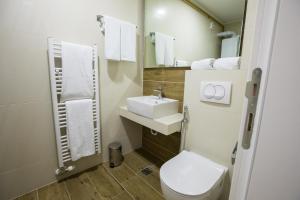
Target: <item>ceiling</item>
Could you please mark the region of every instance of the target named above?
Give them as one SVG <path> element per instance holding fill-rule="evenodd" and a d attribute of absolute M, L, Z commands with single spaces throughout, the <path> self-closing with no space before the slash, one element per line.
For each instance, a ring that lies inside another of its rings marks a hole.
<path fill-rule="evenodd" d="M 192 2 L 211 15 L 223 24 L 228 24 L 233 22 L 240 21 L 243 19 L 243 14 L 245 2 L 245 0 L 192 0 Z"/>

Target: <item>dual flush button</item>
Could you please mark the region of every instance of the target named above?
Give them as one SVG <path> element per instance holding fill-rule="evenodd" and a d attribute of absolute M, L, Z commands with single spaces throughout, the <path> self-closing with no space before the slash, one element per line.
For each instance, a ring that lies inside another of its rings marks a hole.
<path fill-rule="evenodd" d="M 200 100 L 202 101 L 218 103 L 226 104 L 230 104 L 231 88 L 231 82 L 227 81 L 228 82 L 224 82 L 214 81 L 215 82 L 207 81 L 202 81 L 201 83 L 200 96 Z"/>

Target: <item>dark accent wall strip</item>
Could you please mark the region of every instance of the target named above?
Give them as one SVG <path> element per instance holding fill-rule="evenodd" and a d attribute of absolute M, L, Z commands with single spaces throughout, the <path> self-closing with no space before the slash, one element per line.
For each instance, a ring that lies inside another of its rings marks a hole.
<path fill-rule="evenodd" d="M 144 68 L 143 89 L 143 95 L 153 95 L 153 90 L 162 87 L 164 97 L 170 98 L 174 99 L 179 100 L 179 106 L 178 111 L 182 112 L 184 89 L 185 71 L 191 68 Z M 150 129 L 143 127 L 143 137 L 142 142 L 143 146 L 143 150 L 151 154 L 158 159 L 163 163 L 173 157 L 179 153 L 180 143 L 180 133 L 176 133 L 166 136 L 161 134 L 155 135 L 157 136 L 151 134 Z"/>

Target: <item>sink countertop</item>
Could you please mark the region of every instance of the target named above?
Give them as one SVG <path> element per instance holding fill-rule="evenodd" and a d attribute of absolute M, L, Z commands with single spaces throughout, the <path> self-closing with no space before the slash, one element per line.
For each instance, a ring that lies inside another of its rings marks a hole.
<path fill-rule="evenodd" d="M 149 128 L 154 130 L 165 135 L 169 135 L 176 132 L 179 132 L 181 128 L 181 122 L 183 119 L 183 115 L 180 113 L 178 113 L 163 117 L 154 119 L 147 118 L 131 112 L 129 111 L 128 110 L 126 106 L 121 106 L 120 109 L 120 116 L 124 117 L 130 120 Z"/>

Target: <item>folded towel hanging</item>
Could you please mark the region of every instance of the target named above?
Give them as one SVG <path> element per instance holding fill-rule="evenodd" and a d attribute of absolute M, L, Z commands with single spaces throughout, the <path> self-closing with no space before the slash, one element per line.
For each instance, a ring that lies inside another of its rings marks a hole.
<path fill-rule="evenodd" d="M 225 58 L 220 58 L 216 60 L 215 61 L 213 67 L 216 69 L 222 69 L 231 70 L 235 70 L 240 68 L 240 57 L 227 57 Z"/>
<path fill-rule="evenodd" d="M 149 33 L 150 39 L 152 44 L 155 44 L 155 32 L 151 32 Z M 173 40 L 176 40 L 174 37 Z"/>
<path fill-rule="evenodd" d="M 61 101 L 72 100 L 76 99 L 89 98 L 93 98 L 94 93 L 93 90 L 93 51 L 92 47 L 65 42 L 61 42 L 62 47 L 61 51 L 62 59 L 62 86 Z"/>
<path fill-rule="evenodd" d="M 105 34 L 105 18 L 104 20 L 105 17 L 101 15 L 96 15 L 97 20 L 100 24 L 100 28 L 102 33 Z M 138 27 L 139 26 L 136 26 L 136 30 Z"/>
<path fill-rule="evenodd" d="M 155 46 L 156 64 L 158 65 L 173 66 L 174 64 L 174 37 L 169 36 L 161 33 L 156 32 L 155 35 Z"/>
<path fill-rule="evenodd" d="M 192 71 L 194 69 L 205 69 L 209 70 L 213 69 L 213 64 L 215 60 L 214 58 L 208 58 L 204 59 L 192 62 L 191 67 Z"/>
<path fill-rule="evenodd" d="M 128 22 L 123 21 L 112 17 L 106 16 L 97 15 L 97 19 L 100 23 L 101 30 L 105 35 L 105 58 L 108 60 L 123 61 L 127 61 L 136 62 L 136 30 L 137 26 Z"/>
<path fill-rule="evenodd" d="M 121 61 L 121 21 L 112 17 L 106 16 L 104 17 L 105 25 L 105 58 L 109 60 Z"/>
<path fill-rule="evenodd" d="M 95 154 L 95 148 L 94 131 L 93 122 L 92 99 L 83 99 L 85 100 L 80 100 L 66 101 L 66 112 L 67 128 L 67 132 L 69 144 L 71 155 L 72 160 L 75 161 L 82 157 L 91 155 Z"/>
<path fill-rule="evenodd" d="M 136 62 L 136 26 L 133 24 L 126 22 L 122 21 L 121 24 L 121 60 L 123 61 L 127 61 Z"/>
<path fill-rule="evenodd" d="M 175 60 L 175 65 L 173 66 L 178 67 L 186 67 L 190 65 L 188 61 L 182 60 Z"/>

